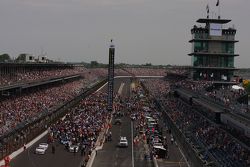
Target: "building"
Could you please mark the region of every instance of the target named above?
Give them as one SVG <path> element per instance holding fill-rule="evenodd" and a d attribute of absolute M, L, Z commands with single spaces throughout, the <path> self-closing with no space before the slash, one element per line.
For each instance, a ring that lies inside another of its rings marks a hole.
<path fill-rule="evenodd" d="M 41 55 L 39 56 L 38 57 L 37 62 L 42 63 L 47 63 L 48 61 L 48 60 L 45 56 Z"/>
<path fill-rule="evenodd" d="M 25 61 L 23 62 L 27 62 L 34 63 L 35 61 L 35 57 L 31 54 L 25 54 Z"/>
<path fill-rule="evenodd" d="M 239 55 L 235 53 L 235 43 L 238 42 L 235 38 L 236 30 L 234 27 L 225 28 L 227 23 L 228 23 L 232 20 L 222 19 L 219 17 L 216 19 L 210 19 L 208 15 L 208 17 L 203 19 L 198 19 L 197 23 L 203 24 L 200 26 L 194 25 L 191 30 L 192 38 L 189 42 L 192 43 L 192 53 L 187 54 L 192 57 L 192 78 L 195 80 L 205 80 L 220 81 L 227 82 L 232 81 L 232 77 L 234 76 L 234 72 L 236 69 L 234 65 L 234 58 Z"/>

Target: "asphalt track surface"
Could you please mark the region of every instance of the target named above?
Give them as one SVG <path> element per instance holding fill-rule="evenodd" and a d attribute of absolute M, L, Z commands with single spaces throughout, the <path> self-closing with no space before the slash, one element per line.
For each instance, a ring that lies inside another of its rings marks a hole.
<path fill-rule="evenodd" d="M 132 165 L 132 149 L 131 128 L 131 121 L 129 117 L 124 115 L 121 119 L 122 123 L 121 125 L 114 125 L 114 119 L 112 122 L 111 133 L 112 131 L 112 141 L 107 141 L 104 145 L 102 149 L 103 150 L 98 150 L 97 155 L 92 166 L 93 167 L 131 167 Z M 124 85 L 122 91 L 120 92 L 123 97 L 129 96 L 130 88 L 130 80 L 126 79 L 128 80 L 123 80 Z M 120 136 L 124 136 L 127 137 L 128 143 L 128 147 L 122 148 L 121 148 L 117 146 L 119 139 Z"/>
<path fill-rule="evenodd" d="M 112 141 L 109 141 L 105 143 L 103 149 L 98 151 L 93 164 L 92 167 L 149 167 L 153 166 L 152 161 L 145 161 L 143 156 L 145 152 L 142 152 L 143 148 L 141 145 L 141 149 L 133 145 L 133 147 L 132 148 L 133 141 L 132 134 L 134 130 L 133 128 L 133 124 L 129 116 L 124 116 L 121 118 L 122 124 L 120 125 L 112 125 L 111 131 L 112 133 Z M 125 84 L 121 93 L 123 97 L 129 96 L 130 92 L 130 87 L 131 83 L 129 79 L 125 80 L 123 80 Z M 121 148 L 117 146 L 119 139 L 120 136 L 123 136 L 127 137 L 128 142 L 129 146 L 125 148 Z M 113 124 L 114 119 L 111 123 Z M 123 112 L 127 112 L 126 110 Z"/>
<path fill-rule="evenodd" d="M 159 167 L 188 167 L 188 165 L 185 159 L 182 154 L 180 149 L 176 142 L 172 143 L 171 142 L 171 135 L 167 132 L 166 128 L 164 128 L 163 133 L 164 137 L 165 135 L 167 139 L 167 141 L 169 152 L 169 157 L 166 159 L 157 159 L 157 163 Z M 162 120 L 159 123 L 160 126 L 163 127 L 164 127 L 164 124 Z"/>
<path fill-rule="evenodd" d="M 92 167 L 131 167 L 132 165 L 132 155 L 131 136 L 131 132 L 130 119 L 126 117 L 122 118 L 122 125 L 115 125 L 111 128 L 112 134 L 112 141 L 109 141 L 105 143 L 103 149 L 98 151 L 93 164 Z M 117 146 L 119 139 L 120 136 L 126 136 L 128 141 L 129 145 L 128 147 L 121 148 Z"/>
<path fill-rule="evenodd" d="M 34 154 L 34 151 L 38 144 L 47 141 L 47 136 L 45 136 L 33 145 L 27 149 L 19 155 L 13 159 L 11 161 L 11 167 L 79 167 L 83 158 L 83 157 L 80 156 L 80 152 L 76 153 L 77 154 L 71 153 L 70 153 L 64 149 L 64 146 L 60 144 L 56 144 L 56 150 L 55 154 L 52 154 L 51 144 L 49 147 L 45 155 L 40 155 Z M 115 82 L 114 88 L 114 92 L 117 92 L 122 82 L 126 82 L 123 80 L 129 81 L 129 79 L 116 79 Z M 100 90 L 101 91 L 107 91 L 107 85 Z M 125 135 L 129 135 L 130 131 L 128 131 Z M 124 85 L 124 90 L 126 89 Z"/>

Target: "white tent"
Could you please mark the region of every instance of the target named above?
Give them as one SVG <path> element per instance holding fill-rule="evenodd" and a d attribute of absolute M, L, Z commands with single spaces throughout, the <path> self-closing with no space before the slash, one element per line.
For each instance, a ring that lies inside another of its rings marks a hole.
<path fill-rule="evenodd" d="M 236 85 L 234 85 L 233 84 L 232 89 L 237 90 L 244 90 L 244 88 L 240 86 Z"/>

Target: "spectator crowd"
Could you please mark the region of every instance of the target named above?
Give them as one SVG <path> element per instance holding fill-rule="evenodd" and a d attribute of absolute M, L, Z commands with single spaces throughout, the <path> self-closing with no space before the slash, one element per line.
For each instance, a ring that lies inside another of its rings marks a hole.
<path fill-rule="evenodd" d="M 17 71 L 13 73 L 9 73 L 3 74 L 2 72 L 0 79 L 0 87 L 2 86 L 6 86 L 14 84 L 29 82 L 37 81 L 42 80 L 60 77 L 67 76 L 71 75 L 78 74 L 82 73 L 85 69 L 82 67 L 74 67 L 72 68 L 60 68 L 44 69 L 40 70 L 32 69 L 20 71 L 21 72 Z"/>
<path fill-rule="evenodd" d="M 191 106 L 181 100 L 170 95 L 166 95 L 168 94 L 167 88 L 164 96 L 160 96 L 159 91 L 154 87 L 163 87 L 159 82 L 163 83 L 165 81 L 154 81 L 154 86 L 152 86 L 152 81 L 145 81 L 149 83 L 144 84 L 151 94 L 158 100 L 174 123 L 185 137 L 187 141 L 189 141 L 190 145 L 193 145 L 194 149 L 200 153 L 203 160 L 210 161 L 214 161 L 221 166 L 234 167 L 240 166 L 245 167 L 250 166 L 250 151 L 248 147 L 244 144 L 232 136 L 217 125 L 206 118 L 198 112 Z M 189 89 L 196 91 L 202 89 L 202 86 L 195 86 L 194 83 L 187 82 L 186 81 L 187 85 L 183 80 L 182 83 L 176 83 L 179 85 L 184 86 Z M 209 85 L 211 84 L 203 83 L 199 83 L 205 85 Z M 165 83 L 166 86 L 169 86 L 169 83 Z"/>
<path fill-rule="evenodd" d="M 58 142 L 65 145 L 66 150 L 72 145 L 78 146 L 80 151 L 82 155 L 88 155 L 92 151 L 93 151 L 96 146 L 96 142 L 100 132 L 107 127 L 107 123 L 111 116 L 111 113 L 106 110 L 107 106 L 106 101 L 107 97 L 106 93 L 96 92 L 82 100 L 80 102 L 77 106 L 71 109 L 69 113 L 65 117 L 65 118 L 58 121 L 49 127 L 49 139 L 48 137 L 49 142 Z"/>
<path fill-rule="evenodd" d="M 213 88 L 213 82 L 207 81 L 193 81 L 181 78 L 166 78 L 164 79 L 149 79 L 141 82 L 149 92 L 149 99 L 147 99 L 146 94 L 141 86 L 135 85 L 132 89 L 132 96 L 128 99 L 127 104 L 130 109 L 131 117 L 135 118 L 136 138 L 144 138 L 140 134 L 141 131 L 145 131 L 147 143 L 149 143 L 149 153 L 154 156 L 157 151 L 154 146 L 155 139 L 152 138 L 152 129 L 150 131 L 146 117 L 150 117 L 154 118 L 157 125 L 153 127 L 153 131 L 157 130 L 160 134 L 162 130 L 158 126 L 158 118 L 162 116 L 156 109 L 152 99 L 157 99 L 166 110 L 168 115 L 189 142 L 197 150 L 202 148 L 202 159 L 208 161 L 214 161 L 222 166 L 235 167 L 241 166 L 244 167 L 250 166 L 250 150 L 244 144 L 217 125 L 212 122 L 196 111 L 196 109 L 177 98 L 169 95 L 172 86 L 188 89 L 198 94 L 220 103 L 228 107 L 233 111 L 246 113 L 250 111 L 243 106 L 237 103 L 236 99 L 245 94 L 245 91 L 241 90 L 234 91 L 229 87 L 224 86 Z M 50 112 L 53 108 L 65 103 L 81 93 L 82 88 L 98 80 L 107 76 L 108 71 L 104 68 L 98 68 L 88 69 L 81 67 L 76 67 L 71 69 L 60 69 L 36 71 L 30 71 L 8 75 L 2 75 L 0 78 L 0 86 L 10 85 L 16 83 L 21 83 L 41 80 L 77 74 L 81 74 L 84 78 L 79 80 L 53 86 L 30 93 L 25 93 L 21 95 L 5 98 L 0 101 L 0 136 L 8 132 L 19 124 L 23 123 L 28 120 L 36 119 L 42 112 Z M 106 122 L 110 119 L 111 115 L 106 110 L 106 103 L 107 95 L 101 92 L 97 92 L 84 99 L 66 115 L 64 119 L 58 121 L 49 128 L 49 140 L 59 142 L 63 144 L 67 147 L 71 145 L 78 145 L 82 153 L 86 154 L 89 150 L 93 150 L 100 132 L 107 126 Z M 124 68 L 115 70 L 115 75 L 166 76 L 166 69 L 137 68 Z M 162 142 L 162 148 L 166 150 L 169 148 L 163 138 L 159 136 L 157 140 Z M 168 72 L 182 75 L 187 72 L 184 70 L 173 70 Z"/>
<path fill-rule="evenodd" d="M 59 85 L 45 89 L 41 89 L 37 91 L 31 93 L 27 93 L 20 96 L 13 96 L 9 98 L 4 99 L 0 101 L 0 136 L 12 129 L 20 123 L 31 119 L 35 119 L 40 113 L 45 112 L 49 112 L 52 108 L 64 103 L 70 100 L 80 93 L 83 86 L 83 80 L 78 80 L 80 81 L 75 81 L 60 85 Z"/>

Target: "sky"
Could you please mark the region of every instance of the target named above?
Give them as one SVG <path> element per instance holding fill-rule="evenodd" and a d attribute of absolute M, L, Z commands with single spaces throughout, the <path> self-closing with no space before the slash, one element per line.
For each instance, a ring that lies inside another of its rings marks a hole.
<path fill-rule="evenodd" d="M 169 64 L 178 65 L 191 65 L 191 58 L 187 54 L 191 52 L 191 45 L 188 41 L 192 38 L 190 30 L 196 23 L 197 19 L 206 17 L 206 5 L 209 4 L 210 8 L 211 17 L 215 17 L 218 12 L 216 5 L 217 0 L 0 0 L 0 54 L 7 53 L 12 57 L 16 57 L 21 53 L 29 53 L 37 56 L 42 53 L 45 53 L 49 59 L 71 62 L 83 62 L 97 61 L 103 63 L 108 63 L 108 48 L 110 39 L 113 38 L 116 46 L 116 53 L 115 62 L 119 63 L 140 64 L 151 63 L 155 65 L 165 65 Z M 250 57 L 249 53 L 250 43 L 250 24 L 249 20 L 250 12 L 250 0 L 220 0 L 221 10 L 221 18 L 232 19 L 232 22 L 227 25 L 227 27 L 233 26 L 237 29 L 236 40 L 240 40 L 236 45 L 236 53 L 241 55 L 235 59 L 235 67 L 250 67 Z"/>

